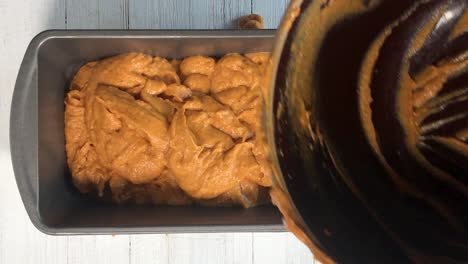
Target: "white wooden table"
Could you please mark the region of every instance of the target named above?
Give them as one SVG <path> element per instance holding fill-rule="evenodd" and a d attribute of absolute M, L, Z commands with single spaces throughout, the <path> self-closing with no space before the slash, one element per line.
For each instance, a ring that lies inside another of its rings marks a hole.
<path fill-rule="evenodd" d="M 240 16 L 252 13 L 258 13 L 264 16 L 266 28 L 276 28 L 288 0 L 0 0 L 0 180 L 0 264 L 29 263 L 97 263 L 101 264 L 138 263 L 227 263 L 254 264 L 314 263 L 313 256 L 291 233 L 237 233 L 191 234 L 135 235 L 100 236 L 50 236 L 40 233 L 31 223 L 22 204 L 15 182 L 10 159 L 9 146 L 9 116 L 11 97 L 18 69 L 28 43 L 38 33 L 46 29 L 184 29 L 213 29 L 233 27 L 233 21 Z"/>

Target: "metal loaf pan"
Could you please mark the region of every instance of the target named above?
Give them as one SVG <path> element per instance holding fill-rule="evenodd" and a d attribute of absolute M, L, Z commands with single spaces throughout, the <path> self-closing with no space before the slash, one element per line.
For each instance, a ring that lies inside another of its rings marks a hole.
<path fill-rule="evenodd" d="M 47 31 L 39 34 L 31 42 L 26 52 L 18 74 L 11 109 L 10 137 L 12 160 L 17 183 L 25 207 L 32 222 L 40 231 L 50 234 L 102 234 L 135 233 L 201 232 L 278 231 L 284 230 L 279 212 L 271 205 L 248 209 L 234 208 L 149 206 L 105 204 L 85 197 L 78 192 L 71 182 L 66 162 L 64 131 L 64 98 L 71 79 L 81 65 L 87 62 L 126 52 L 142 52 L 163 57 L 180 58 L 192 55 L 220 56 L 224 54 L 234 52 L 245 53 L 250 52 L 271 51 L 274 43 L 274 31 L 264 30 L 262 31 Z"/>

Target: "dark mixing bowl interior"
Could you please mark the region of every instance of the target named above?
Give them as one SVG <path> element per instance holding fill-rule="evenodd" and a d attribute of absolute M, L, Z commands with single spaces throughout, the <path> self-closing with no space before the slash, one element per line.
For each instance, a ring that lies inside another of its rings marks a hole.
<path fill-rule="evenodd" d="M 380 139 L 389 151 L 401 155 L 404 147 L 397 144 L 404 140 L 399 127 L 390 122 L 395 116 L 390 109 L 399 93 L 391 87 L 384 89 L 385 85 L 391 86 L 391 81 L 399 79 L 400 75 L 392 75 L 391 65 L 401 66 L 398 61 L 417 35 L 437 12 L 444 12 L 433 31 L 426 39 L 420 53 L 412 57 L 412 68 L 423 68 L 436 62 L 427 59 L 444 53 L 439 50 L 448 49 L 447 54 L 468 49 L 468 41 L 466 33 L 452 46 L 448 45 L 448 34 L 467 9 L 467 1 L 427 1 L 417 6 L 413 0 L 390 1 L 351 1 L 371 6 L 376 2 L 380 2 L 365 12 L 353 14 L 334 22 L 323 34 L 316 56 L 312 55 L 323 24 L 313 25 L 314 17 L 340 1 L 327 1 L 319 7 L 316 0 L 293 1 L 293 5 L 300 6 L 300 14 L 292 21 L 283 21 L 283 33 L 284 45 L 277 53 L 278 57 L 273 104 L 275 146 L 280 169 L 292 201 L 307 227 L 306 231 L 314 243 L 338 263 L 401 263 L 414 262 L 455 263 L 468 261 L 468 195 L 459 190 L 466 187 L 468 157 L 448 156 L 460 159 L 451 167 L 453 171 L 464 176 L 458 189 L 445 182 L 426 176 L 427 172 L 415 165 L 416 161 L 404 156 L 391 165 L 398 170 L 398 176 L 422 192 L 441 201 L 453 215 L 459 225 L 454 225 L 423 200 L 404 192 L 392 181 L 391 176 L 372 148 L 363 126 L 359 105 L 359 80 L 364 59 L 373 42 L 383 30 L 412 8 L 416 9 L 388 38 L 390 48 L 378 57 L 384 60 L 383 65 L 376 64 L 374 72 L 381 73 L 378 77 L 384 80 L 381 91 L 377 90 L 373 96 L 383 98 L 383 105 L 373 105 L 375 112 L 384 116 L 377 121 L 384 128 Z M 458 79 L 467 87 L 467 71 Z M 468 105 L 466 101 L 459 111 L 468 112 Z M 298 11 L 291 8 L 290 13 Z"/>

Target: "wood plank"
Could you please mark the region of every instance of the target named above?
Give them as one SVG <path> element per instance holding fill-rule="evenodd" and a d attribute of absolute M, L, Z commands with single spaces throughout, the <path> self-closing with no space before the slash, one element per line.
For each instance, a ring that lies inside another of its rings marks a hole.
<path fill-rule="evenodd" d="M 224 262 L 225 256 L 226 236 L 223 234 L 169 234 L 168 239 L 169 263 L 173 264 L 194 263 L 215 264 Z"/>
<path fill-rule="evenodd" d="M 64 4 L 63 0 L 30 0 L 28 1 L 1 1 L 0 7 L 0 11 L 2 15 L 0 26 L 0 85 L 1 89 L 0 104 L 0 144 L 0 150 L 5 151 L 9 153 L 9 118 L 11 98 L 18 69 L 27 46 L 30 40 L 38 33 L 49 28 L 64 28 L 65 23 L 64 12 Z"/>
<path fill-rule="evenodd" d="M 316 263 L 318 262 L 314 262 L 314 256 L 306 246 L 291 233 L 287 233 L 286 238 L 286 255 L 287 263 L 295 264 L 296 263 Z"/>
<path fill-rule="evenodd" d="M 128 9 L 127 0 L 66 0 L 66 17 L 67 15 L 66 25 L 67 29 L 128 29 Z"/>
<path fill-rule="evenodd" d="M 286 237 L 287 239 L 287 233 L 253 233 L 253 263 L 256 264 L 266 263 L 273 264 L 283 264 L 287 262 L 286 255 L 286 250 L 285 248 L 287 244 Z"/>
<path fill-rule="evenodd" d="M 252 249 L 251 244 L 252 235 L 248 233 L 239 234 L 233 233 L 226 234 L 220 233 L 214 234 L 168 234 L 169 258 L 169 263 L 173 264 L 184 263 L 198 263 L 211 264 L 223 263 L 230 264 L 252 264 Z"/>
<path fill-rule="evenodd" d="M 68 237 L 68 254 L 67 263 L 70 264 L 92 263 L 101 264 L 111 264 L 130 263 L 129 235 L 118 235 L 114 236 L 108 235 L 100 235 L 96 236 L 92 235 L 86 235 L 84 236 L 72 236 Z"/>
<path fill-rule="evenodd" d="M 2 16 L 0 26 L 0 80 L 1 93 L 0 100 L 0 151 L 0 170 L 3 174 L 0 192 L 0 263 L 66 263 L 66 237 L 56 238 L 47 236 L 39 232 L 32 224 L 27 215 L 19 195 L 12 168 L 10 159 L 8 135 L 9 131 L 9 118 L 11 99 L 18 69 L 27 46 L 30 41 L 37 33 L 50 28 L 65 28 L 65 5 L 63 0 L 29 0 L 27 1 L 0 1 L 0 12 Z"/>
<path fill-rule="evenodd" d="M 253 233 L 253 254 L 254 264 L 266 263 L 273 264 L 293 264 L 302 263 L 306 264 L 314 263 L 314 259 L 312 254 L 305 245 L 301 242 L 291 233 L 287 232 L 288 233 Z"/>
<path fill-rule="evenodd" d="M 264 20 L 264 27 L 267 29 L 272 29 L 277 28 L 286 9 L 289 2 L 288 0 L 252 0 L 252 12 L 263 16 Z"/>
<path fill-rule="evenodd" d="M 0 167 L 3 172 L 11 172 L 11 177 L 5 177 L 2 181 L 0 188 L 0 234 L 1 238 L 0 243 L 0 263 L 49 263 L 53 264 L 65 263 L 67 259 L 67 237 L 56 237 L 48 236 L 38 231 L 32 224 L 27 215 L 20 198 L 13 175 L 10 159 L 3 150 L 0 154 Z"/>
<path fill-rule="evenodd" d="M 233 233 L 226 236 L 226 245 L 225 264 L 253 264 L 253 258 L 252 241 L 253 233 Z"/>
<path fill-rule="evenodd" d="M 167 235 L 163 234 L 157 235 L 130 235 L 130 264 L 145 264 L 149 263 L 153 264 L 168 264 L 168 257 L 169 259 L 168 250 Z"/>
<path fill-rule="evenodd" d="M 96 238 L 96 247 L 97 255 L 94 263 L 99 264 L 123 264 L 130 263 L 130 242 L 129 235 L 97 235 Z M 89 263 L 91 262 L 85 261 L 80 262 L 83 263 Z"/>
<path fill-rule="evenodd" d="M 96 263 L 95 261 L 97 257 L 97 253 L 96 236 L 70 236 L 68 242 L 68 247 L 67 264 Z"/>
<path fill-rule="evenodd" d="M 45 241 L 45 249 L 44 258 L 36 262 L 37 263 L 60 264 L 66 263 L 68 256 L 68 236 L 58 236 L 58 237 L 41 234 L 41 236 L 37 236 L 40 238 L 35 244 L 36 247 Z M 35 230 L 34 231 L 39 233 L 39 231 Z"/>
<path fill-rule="evenodd" d="M 182 1 L 176 0 L 172 1 L 158 0 L 129 0 L 129 24 L 131 29 L 166 29 L 187 28 L 189 27 L 190 1 Z"/>
<path fill-rule="evenodd" d="M 231 28 L 236 27 L 236 19 L 241 16 L 251 13 L 251 4 L 250 0 L 226 0 L 222 1 L 216 0 L 174 0 L 170 1 L 164 0 L 129 0 L 129 15 L 130 13 L 129 24 L 131 29 L 214 29 Z"/>
<path fill-rule="evenodd" d="M 252 5 L 251 1 L 243 0 L 228 0 L 230 1 L 225 0 L 224 3 L 224 8 L 223 12 L 224 16 L 224 28 L 237 28 L 237 20 L 242 16 L 247 15 L 252 13 Z"/>

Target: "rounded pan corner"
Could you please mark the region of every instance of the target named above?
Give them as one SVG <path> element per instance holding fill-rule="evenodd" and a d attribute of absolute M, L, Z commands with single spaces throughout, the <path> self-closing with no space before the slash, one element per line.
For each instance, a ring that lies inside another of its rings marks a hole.
<path fill-rule="evenodd" d="M 40 32 L 32 38 L 27 49 L 27 51 L 31 49 L 36 49 L 40 47 L 43 43 L 50 39 L 57 37 L 58 34 L 59 36 L 59 32 L 64 31 L 62 30 L 57 30 L 49 29 Z"/>
<path fill-rule="evenodd" d="M 28 213 L 29 217 L 34 227 L 42 233 L 48 235 L 56 236 L 60 234 L 56 228 L 48 226 L 39 219 L 41 218 L 36 217 L 32 217 L 28 211 Z"/>

